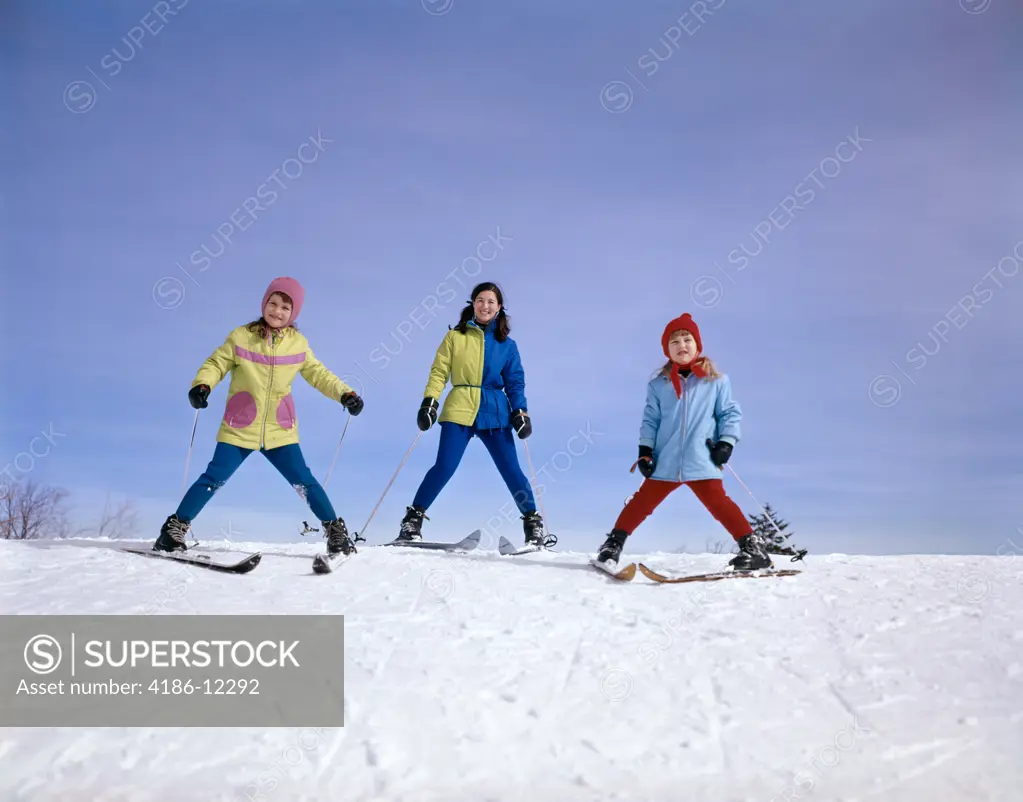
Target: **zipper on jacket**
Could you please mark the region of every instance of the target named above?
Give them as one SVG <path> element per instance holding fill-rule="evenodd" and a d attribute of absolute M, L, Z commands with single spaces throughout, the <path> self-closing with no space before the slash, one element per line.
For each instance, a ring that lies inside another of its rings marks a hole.
<path fill-rule="evenodd" d="M 483 404 L 484 396 L 482 383 L 485 371 L 485 367 L 484 363 L 485 359 L 485 342 L 486 334 L 484 330 L 478 329 L 481 333 L 480 352 L 480 372 L 478 382 L 480 386 L 480 395 L 478 416 L 480 412 L 483 412 Z"/>
<path fill-rule="evenodd" d="M 687 385 L 687 377 L 680 377 L 682 380 L 681 384 L 684 407 L 684 413 L 681 434 L 679 471 L 678 481 L 682 483 L 682 463 L 684 455 L 684 442 L 687 419 L 688 402 Z"/>
<path fill-rule="evenodd" d="M 272 334 L 271 341 L 271 359 L 264 418 L 261 435 L 261 451 L 266 445 L 265 441 L 266 429 L 269 413 L 270 402 L 272 393 L 272 386 L 275 363 L 274 359 L 276 351 L 276 336 Z"/>

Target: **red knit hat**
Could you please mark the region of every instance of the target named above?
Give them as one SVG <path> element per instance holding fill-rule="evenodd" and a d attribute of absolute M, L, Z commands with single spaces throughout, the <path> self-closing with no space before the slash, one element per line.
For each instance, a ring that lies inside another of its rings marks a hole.
<path fill-rule="evenodd" d="M 264 294 L 261 309 L 261 314 L 271 296 L 275 293 L 281 293 L 289 296 L 292 302 L 292 312 L 286 326 L 296 321 L 303 305 L 305 292 L 303 287 L 296 279 L 289 277 L 278 277 L 271 282 Z"/>
<path fill-rule="evenodd" d="M 693 320 L 689 312 L 682 315 L 672 320 L 666 325 L 662 334 L 662 349 L 665 356 L 670 358 L 670 354 L 668 345 L 671 335 L 674 331 L 683 330 L 689 331 L 693 336 L 696 341 L 697 349 L 697 354 L 701 353 L 703 349 L 701 337 L 698 326 Z"/>
<path fill-rule="evenodd" d="M 669 375 L 677 395 L 681 396 L 681 382 L 678 369 L 689 368 L 697 377 L 702 378 L 709 375 L 703 366 L 701 356 L 703 349 L 702 340 L 698 326 L 688 312 L 684 314 L 670 321 L 665 327 L 662 334 L 662 348 L 664 355 L 670 359 L 669 342 L 672 333 L 679 330 L 685 330 L 692 334 L 696 342 L 697 350 L 697 357 L 687 365 L 673 365 Z"/>

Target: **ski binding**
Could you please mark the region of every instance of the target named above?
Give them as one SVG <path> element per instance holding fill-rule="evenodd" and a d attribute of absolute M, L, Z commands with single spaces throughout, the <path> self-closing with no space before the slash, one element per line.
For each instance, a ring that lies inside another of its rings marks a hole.
<path fill-rule="evenodd" d="M 502 535 L 499 541 L 499 553 L 503 556 L 515 556 L 549 550 L 541 545 L 528 545 L 521 547 L 516 547 L 513 543 Z"/>

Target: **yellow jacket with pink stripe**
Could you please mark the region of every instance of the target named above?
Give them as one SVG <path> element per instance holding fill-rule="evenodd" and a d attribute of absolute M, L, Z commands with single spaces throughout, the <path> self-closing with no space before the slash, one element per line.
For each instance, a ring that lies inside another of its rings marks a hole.
<path fill-rule="evenodd" d="M 240 326 L 232 331 L 222 345 L 214 351 L 197 372 L 192 387 L 203 384 L 213 389 L 230 371 L 231 377 L 225 411 L 216 440 L 249 449 L 269 449 L 299 442 L 298 422 L 290 385 L 299 373 L 311 386 L 335 401 L 354 390 L 326 368 L 314 355 L 304 335 L 290 327 L 264 338 L 246 326 Z"/>

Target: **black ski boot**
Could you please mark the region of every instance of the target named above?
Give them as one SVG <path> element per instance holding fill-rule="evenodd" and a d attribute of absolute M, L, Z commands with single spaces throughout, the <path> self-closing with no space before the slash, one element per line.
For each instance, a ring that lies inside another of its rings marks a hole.
<path fill-rule="evenodd" d="M 355 545 L 349 537 L 345 522 L 340 517 L 335 520 L 321 522 L 323 526 L 324 535 L 327 541 L 327 551 L 329 555 L 342 554 L 351 554 L 357 551 Z"/>
<path fill-rule="evenodd" d="M 736 571 L 752 571 L 766 569 L 774 567 L 770 557 L 766 551 L 763 539 L 755 533 L 751 533 L 736 541 L 741 552 L 728 562 Z"/>
<path fill-rule="evenodd" d="M 407 506 L 406 514 L 401 523 L 397 541 L 417 541 L 422 539 L 421 529 L 423 520 L 428 518 L 425 514 L 425 510 L 416 506 Z"/>
<path fill-rule="evenodd" d="M 152 546 L 153 550 L 170 552 L 179 551 L 187 551 L 186 536 L 190 527 L 190 522 L 179 519 L 176 514 L 169 516 L 161 528 L 159 536 Z"/>
<path fill-rule="evenodd" d="M 617 564 L 629 533 L 616 529 L 611 531 L 604 543 L 601 547 L 596 558 L 598 562 L 606 562 L 610 561 Z"/>
<path fill-rule="evenodd" d="M 557 543 L 557 538 L 552 534 L 546 534 L 542 518 L 538 512 L 534 510 L 522 516 L 524 534 L 525 536 L 525 545 L 543 548 L 550 548 Z"/>

